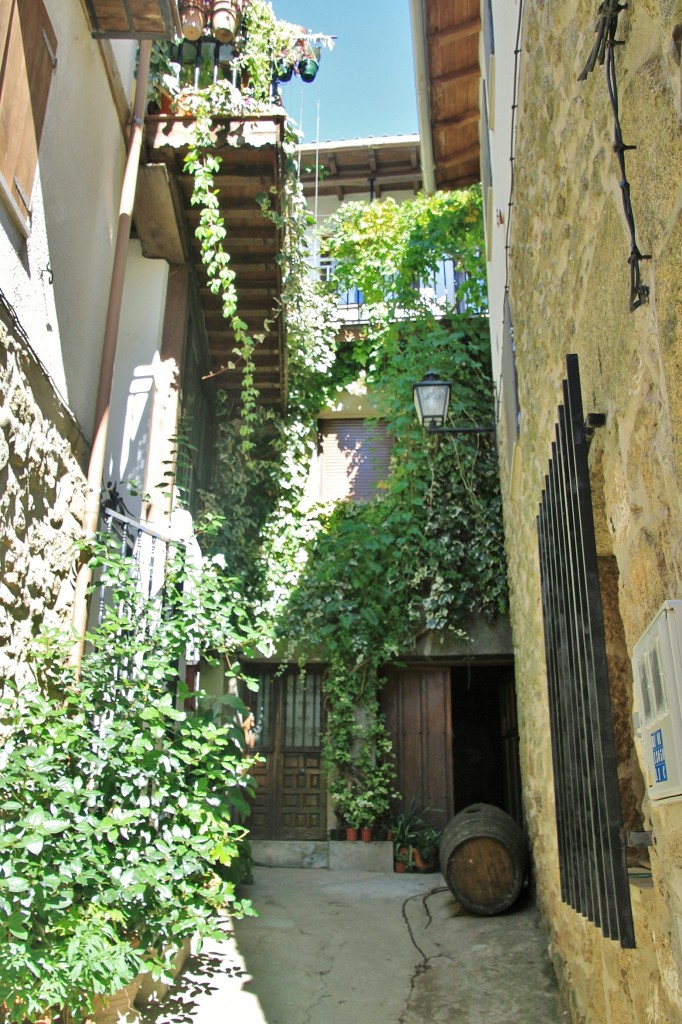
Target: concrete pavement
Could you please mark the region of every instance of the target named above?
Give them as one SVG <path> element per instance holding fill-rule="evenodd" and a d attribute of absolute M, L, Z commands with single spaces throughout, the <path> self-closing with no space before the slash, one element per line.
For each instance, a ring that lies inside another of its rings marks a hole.
<path fill-rule="evenodd" d="M 505 915 L 489 918 L 471 916 L 462 911 L 439 874 L 423 875 L 258 867 L 255 871 L 255 883 L 243 893 L 251 898 L 261 916 L 235 923 L 222 942 L 207 944 L 199 955 L 192 957 L 171 996 L 158 1008 L 142 1017 L 151 1024 L 441 1024 L 568 1024 L 546 950 L 546 939 L 536 910 L 525 896 Z"/>

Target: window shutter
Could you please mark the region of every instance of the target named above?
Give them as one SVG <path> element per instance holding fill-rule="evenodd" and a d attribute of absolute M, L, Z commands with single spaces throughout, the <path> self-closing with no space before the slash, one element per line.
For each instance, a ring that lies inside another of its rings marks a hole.
<path fill-rule="evenodd" d="M 385 423 L 358 419 L 323 420 L 320 424 L 321 446 L 321 470 L 320 493 L 323 500 L 363 500 L 375 496 L 380 481 L 388 479 L 392 441 L 388 435 Z"/>
<path fill-rule="evenodd" d="M 507 453 L 510 476 L 512 471 L 512 463 L 514 447 L 520 432 L 520 412 L 518 402 L 518 396 L 512 320 L 509 298 L 505 295 L 501 365 L 502 387 L 502 404 L 506 427 L 507 441 Z"/>
<path fill-rule="evenodd" d="M 40 142 L 51 81 L 56 63 L 57 41 L 42 0 L 0 0 L 0 33 L 2 60 L 0 67 L 0 171 L 5 193 L 23 224 L 27 224 Z"/>

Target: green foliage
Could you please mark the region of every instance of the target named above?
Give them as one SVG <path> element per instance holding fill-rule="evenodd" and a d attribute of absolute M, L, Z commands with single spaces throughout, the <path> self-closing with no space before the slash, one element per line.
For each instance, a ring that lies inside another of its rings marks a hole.
<path fill-rule="evenodd" d="M 445 257 L 464 274 L 458 297 L 476 315 L 485 310 L 482 222 L 480 188 L 398 203 L 346 204 L 326 224 L 323 246 L 336 265 L 331 289 L 309 275 L 307 233 L 309 222 L 289 138 L 286 173 L 278 195 L 260 195 L 261 210 L 282 230 L 282 308 L 287 327 L 289 406 L 283 414 L 259 410 L 253 379 L 253 355 L 258 336 L 250 336 L 238 314 L 238 302 L 214 185 L 221 158 L 213 151 L 214 121 L 270 99 L 271 54 L 287 50 L 284 27 L 280 42 L 270 4 L 253 3 L 245 20 L 246 37 L 260 56 L 245 67 L 252 91 L 248 97 L 225 82 L 195 93 L 190 102 L 196 116 L 195 139 L 185 166 L 194 176 L 193 202 L 202 208 L 198 236 L 212 289 L 223 298 L 223 311 L 236 335 L 235 357 L 244 368 L 239 417 L 223 402 L 215 486 L 205 505 L 218 513 L 229 508 L 248 509 L 248 514 L 230 516 L 215 544 L 227 554 L 229 571 L 246 581 L 244 595 L 255 609 L 268 611 L 274 625 L 273 642 L 286 641 L 288 657 L 320 651 L 329 664 L 325 687 L 327 722 L 324 756 L 331 790 L 341 816 L 363 823 L 385 816 L 395 789 L 390 745 L 379 709 L 380 667 L 408 653 L 421 630 L 447 628 L 461 632 L 471 613 L 494 615 L 507 606 L 495 451 L 487 438 L 439 445 L 418 428 L 412 410 L 412 383 L 433 367 L 454 380 L 451 413 L 459 421 L 482 424 L 494 419 L 485 323 L 463 317 L 424 296 L 417 283 L 432 277 Z M 391 475 L 381 496 L 364 505 L 315 506 L 304 500 L 308 468 L 316 441 L 316 417 L 342 388 L 358 381 L 371 392 L 394 441 Z M 341 342 L 336 315 L 335 287 L 359 286 L 367 303 L 369 326 L 359 337 Z"/>
<path fill-rule="evenodd" d="M 441 830 L 431 824 L 426 817 L 429 811 L 429 807 L 422 811 L 418 810 L 415 798 L 412 798 L 403 811 L 399 813 L 390 821 L 389 826 L 393 835 L 394 858 L 406 864 L 407 870 L 412 871 L 415 866 L 415 851 L 419 851 L 424 860 L 434 858 L 437 852 L 441 836 Z"/>
<path fill-rule="evenodd" d="M 162 973 L 163 961 L 148 954 L 151 949 L 177 948 L 188 935 L 217 935 L 216 911 L 236 915 L 251 913 L 249 901 L 236 901 L 234 886 L 252 782 L 241 748 L 240 716 L 246 710 L 235 696 L 210 703 L 199 693 L 199 712 L 188 714 L 182 709 L 187 690 L 176 669 L 189 644 L 213 659 L 249 645 L 253 637 L 231 582 L 224 580 L 214 564 L 195 569 L 178 548 L 170 551 L 164 599 L 144 600 L 137 591 L 130 563 L 103 540 L 95 544 L 91 557 L 109 593 L 102 624 L 91 632 L 79 679 L 65 665 L 70 636 L 44 633 L 32 652 L 33 682 L 18 687 L 7 681 L 0 703 L 0 911 L 0 996 L 8 1021 L 31 1019 L 52 1007 L 66 1007 L 79 1020 L 91 1009 L 94 995 L 110 995 L 146 967 Z"/>
<path fill-rule="evenodd" d="M 238 66 L 245 74 L 251 94 L 256 101 L 264 101 L 270 97 L 275 59 L 281 54 L 287 54 L 292 50 L 301 34 L 301 28 L 276 18 L 271 4 L 262 0 L 253 0 L 245 7 L 239 44 Z"/>
<path fill-rule="evenodd" d="M 360 286 L 368 303 L 369 324 L 362 335 L 342 341 L 333 314 L 335 297 L 306 275 L 305 217 L 300 193 L 291 185 L 290 248 L 285 252 L 288 287 L 286 294 L 291 402 L 286 414 L 263 419 L 251 462 L 236 460 L 236 436 L 222 449 L 218 507 L 237 500 L 251 512 L 230 527 L 229 561 L 241 573 L 251 565 L 251 598 L 274 618 L 274 641 L 286 643 L 288 658 L 320 651 L 329 665 L 324 686 L 327 720 L 324 757 L 331 792 L 341 818 L 363 824 L 383 818 L 395 792 L 390 744 L 379 708 L 380 667 L 404 657 L 424 630 L 446 628 L 462 634 L 472 613 L 492 617 L 507 609 L 500 498 L 494 448 L 490 436 L 435 440 L 419 427 L 413 412 L 412 384 L 433 367 L 453 382 L 451 414 L 458 424 L 491 424 L 494 416 L 487 324 L 481 317 L 463 316 L 425 300 L 414 282 L 428 278 L 446 256 L 467 274 L 459 294 L 475 312 L 484 308 L 480 190 L 418 198 L 401 206 L 391 202 L 346 205 L 326 224 L 324 246 L 336 262 L 336 284 Z M 364 504 L 312 505 L 304 498 L 308 467 L 316 439 L 316 417 L 341 389 L 357 380 L 370 394 L 393 439 L 392 472 L 379 496 Z M 263 197 L 264 212 L 274 217 L 267 198 Z M 223 437 L 235 428 L 225 422 Z"/>
<path fill-rule="evenodd" d="M 358 286 L 369 304 L 377 306 L 376 316 L 385 322 L 395 317 L 399 310 L 410 310 L 414 316 L 429 311 L 428 303 L 419 293 L 416 283 L 432 277 L 444 257 L 453 259 L 457 268 L 469 276 L 460 289 L 458 299 L 466 298 L 469 310 L 481 312 L 486 308 L 485 271 L 481 256 L 484 246 L 480 187 L 474 186 L 469 189 L 429 196 L 419 195 L 414 200 L 400 204 L 389 198 L 381 202 L 344 204 L 326 224 L 325 237 L 326 253 L 334 259 L 336 280 L 343 288 Z"/>
<path fill-rule="evenodd" d="M 194 116 L 192 136 L 183 167 L 194 179 L 191 203 L 200 208 L 200 221 L 194 233 L 201 246 L 201 258 L 207 272 L 210 290 L 221 299 L 223 315 L 234 333 L 235 343 L 230 364 L 241 366 L 240 434 L 242 451 L 248 461 L 255 456 L 255 435 L 259 427 L 254 351 L 267 332 L 268 324 L 260 331 L 250 332 L 247 324 L 239 315 L 239 302 L 229 255 L 225 247 L 227 233 L 214 180 L 223 162 L 215 147 L 217 122 L 266 114 L 279 117 L 282 109 L 273 103 L 272 86 L 274 61 L 277 55 L 292 49 L 301 32 L 301 28 L 276 19 L 271 4 L 261 0 L 251 0 L 244 10 L 242 25 L 236 43 L 237 55 L 235 59 L 239 87 L 228 81 L 218 81 L 203 88 L 182 90 L 183 104 Z M 284 178 L 276 190 L 278 211 L 273 208 L 272 196 L 259 196 L 264 215 L 273 219 L 282 230 L 282 250 L 278 257 L 283 267 L 283 304 L 292 308 L 292 325 L 296 320 L 294 309 L 300 306 L 300 293 L 305 290 L 303 267 L 304 251 L 299 244 L 303 236 L 298 226 L 305 222 L 304 203 L 293 153 L 297 139 L 290 125 L 286 121 L 284 146 L 286 165 Z M 291 339 L 292 355 L 296 348 L 294 328 Z"/>

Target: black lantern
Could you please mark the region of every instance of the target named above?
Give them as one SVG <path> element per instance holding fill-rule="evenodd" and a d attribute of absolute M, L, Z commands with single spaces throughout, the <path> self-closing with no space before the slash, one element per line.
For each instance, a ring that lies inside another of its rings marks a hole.
<path fill-rule="evenodd" d="M 428 371 L 422 381 L 413 384 L 413 395 L 415 407 L 420 425 L 430 431 L 444 426 L 448 410 L 452 384 L 448 381 L 441 381 L 436 371 Z"/>
<path fill-rule="evenodd" d="M 413 398 L 419 422 L 429 433 L 460 434 L 470 433 L 475 434 L 494 433 L 494 426 L 474 426 L 452 427 L 445 426 L 449 406 L 452 382 L 440 380 L 439 375 L 434 371 L 428 371 L 420 382 L 413 383 Z"/>

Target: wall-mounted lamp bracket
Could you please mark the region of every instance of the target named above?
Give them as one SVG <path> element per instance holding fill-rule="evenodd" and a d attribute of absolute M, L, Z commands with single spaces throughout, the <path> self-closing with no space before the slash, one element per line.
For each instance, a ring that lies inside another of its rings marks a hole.
<path fill-rule="evenodd" d="M 453 435 L 460 434 L 484 434 L 489 433 L 491 434 L 495 432 L 494 426 L 481 427 L 477 426 L 465 426 L 461 427 L 426 427 L 427 432 L 431 434 L 449 434 Z"/>
<path fill-rule="evenodd" d="M 639 831 L 623 830 L 621 837 L 624 847 L 652 847 L 655 843 L 652 831 Z"/>
<path fill-rule="evenodd" d="M 589 413 L 586 417 L 584 423 L 584 429 L 586 437 L 592 438 L 596 429 L 604 427 L 606 423 L 606 415 L 602 413 Z"/>

